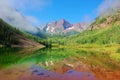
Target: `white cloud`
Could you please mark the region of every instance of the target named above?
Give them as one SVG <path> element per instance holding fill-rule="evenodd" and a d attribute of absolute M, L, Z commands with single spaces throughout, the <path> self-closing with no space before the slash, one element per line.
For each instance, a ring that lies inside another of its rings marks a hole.
<path fill-rule="evenodd" d="M 30 23 L 34 23 L 32 24 L 36 26 L 40 25 L 40 22 L 36 17 L 32 16 L 26 16 L 26 18 Z"/>
<path fill-rule="evenodd" d="M 108 14 L 118 9 L 119 7 L 120 9 L 120 0 L 104 0 L 101 4 L 98 9 L 98 15 L 105 14 L 105 13 Z"/>
<path fill-rule="evenodd" d="M 25 10 L 25 11 L 30 10 L 32 10 L 36 8 L 39 8 L 43 6 L 49 4 L 45 2 L 47 0 L 0 0 L 0 18 L 1 18 L 7 22 L 15 27 L 29 32 L 36 33 L 38 31 L 36 27 L 34 27 L 33 24 L 38 24 L 39 24 L 38 18 L 37 20 L 34 16 L 23 16 L 22 13 L 18 12 L 21 11 L 21 12 Z M 20 11 L 15 10 L 17 9 Z M 32 24 L 30 23 L 34 23 Z"/>
<path fill-rule="evenodd" d="M 31 24 L 27 21 L 25 17 L 14 9 L 7 7 L 9 8 L 0 9 L 0 18 L 1 18 L 10 24 L 19 29 L 24 30 L 29 32 L 33 32 L 33 33 L 37 32 L 37 29 Z"/>
<path fill-rule="evenodd" d="M 51 0 L 12 0 L 13 4 L 13 6 L 20 10 L 20 11 L 24 11 L 23 12 L 27 10 L 32 10 L 32 11 L 36 10 L 40 10 L 44 7 L 50 4 L 51 4 Z"/>

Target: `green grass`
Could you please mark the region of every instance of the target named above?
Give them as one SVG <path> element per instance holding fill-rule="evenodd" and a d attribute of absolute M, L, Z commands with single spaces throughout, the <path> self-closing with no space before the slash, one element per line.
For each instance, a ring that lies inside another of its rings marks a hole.
<path fill-rule="evenodd" d="M 91 44 L 101 45 L 105 45 L 109 44 L 107 45 L 114 44 L 120 44 L 120 33 L 119 35 L 120 30 L 120 26 L 119 26 L 115 24 L 113 25 L 109 28 L 107 28 L 96 30 L 91 30 L 93 31 L 88 30 L 84 31 L 81 33 L 77 35 L 66 37 L 58 38 L 60 37 L 49 38 L 44 42 L 47 42 L 51 44 L 55 44 L 58 45 L 56 44 L 61 45 L 81 45 L 86 44 L 93 45 Z"/>
<path fill-rule="evenodd" d="M 120 53 L 120 47 L 119 47 L 116 52 L 116 53 Z"/>
<path fill-rule="evenodd" d="M 120 62 L 120 54 L 116 53 L 112 54 L 111 53 L 110 58 L 118 62 Z"/>

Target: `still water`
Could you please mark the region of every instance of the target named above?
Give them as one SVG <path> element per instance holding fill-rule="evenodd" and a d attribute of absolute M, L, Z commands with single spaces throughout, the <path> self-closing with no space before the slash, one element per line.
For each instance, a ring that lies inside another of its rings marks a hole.
<path fill-rule="evenodd" d="M 97 76 L 92 69 L 95 65 L 100 66 L 108 66 L 108 64 L 110 69 L 117 67 L 110 63 L 107 63 L 106 60 L 109 59 L 108 55 L 103 54 L 99 54 L 99 56 L 98 57 L 98 53 L 92 51 L 69 49 L 50 49 L 46 48 L 37 50 L 27 49 L 27 50 L 15 48 L 10 49 L 8 48 L 1 48 L 0 51 L 0 80 L 98 80 Z"/>

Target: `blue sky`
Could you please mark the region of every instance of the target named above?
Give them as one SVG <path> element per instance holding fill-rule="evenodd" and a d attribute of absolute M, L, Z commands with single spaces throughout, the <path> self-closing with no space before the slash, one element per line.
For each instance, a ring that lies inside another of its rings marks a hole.
<path fill-rule="evenodd" d="M 4 15 L 5 16 L 9 16 L 5 13 L 4 12 L 6 8 L 7 13 L 9 13 L 8 11 L 9 7 L 11 7 L 14 9 L 17 9 L 20 13 L 24 15 L 29 22 L 35 24 L 33 25 L 38 26 L 44 23 L 50 22 L 56 20 L 66 19 L 67 20 L 71 23 L 82 22 L 86 22 L 92 21 L 98 16 L 105 13 L 106 12 L 111 8 L 111 9 L 115 9 L 120 7 L 120 0 L 0 0 L 0 5 L 1 9 L 0 10 L 0 14 Z M 11 16 L 15 18 L 18 18 L 18 15 L 12 15 L 12 13 L 11 12 Z M 3 16 L 0 15 L 2 18 Z M 7 5 L 8 7 L 6 7 Z"/>
<path fill-rule="evenodd" d="M 17 28 L 25 30 L 31 32 L 37 32 L 37 29 L 34 27 L 40 27 L 41 23 L 42 24 L 56 20 L 66 19 L 67 20 L 71 23 L 84 22 L 89 22 L 94 20 L 97 16 L 106 14 L 110 14 L 110 10 L 114 11 L 120 8 L 120 0 L 74 0 L 76 1 L 72 0 L 0 0 L 0 18 L 1 18 L 10 24 L 16 27 Z M 14 23 L 10 23 L 12 22 L 8 20 L 11 19 L 15 20 L 14 21 Z"/>
<path fill-rule="evenodd" d="M 93 20 L 94 20 L 95 17 L 96 19 L 97 14 L 96 14 L 97 12 L 96 11 L 99 6 L 104 0 L 49 0 L 49 3 L 45 5 L 39 6 L 38 5 L 36 9 L 35 6 L 33 9 L 29 9 L 29 5 L 28 7 L 26 6 L 27 9 L 21 12 L 25 15 L 31 15 L 37 18 L 38 19 L 40 24 L 47 23 L 45 22 L 50 22 L 56 20 L 60 20 L 64 18 L 65 19 L 72 23 L 81 22 L 85 21 L 86 19 Z M 48 0 L 44 0 L 46 1 L 43 3 L 47 3 Z M 34 5 L 34 0 L 33 3 Z"/>

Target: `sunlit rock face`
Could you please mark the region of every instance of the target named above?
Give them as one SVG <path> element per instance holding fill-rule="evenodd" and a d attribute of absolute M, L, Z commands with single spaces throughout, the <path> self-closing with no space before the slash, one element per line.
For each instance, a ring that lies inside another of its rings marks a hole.
<path fill-rule="evenodd" d="M 47 33 L 52 34 L 66 34 L 74 31 L 74 32 L 78 33 L 86 29 L 87 27 L 87 23 L 78 23 L 72 24 L 66 20 L 64 19 L 63 19 L 59 21 L 53 21 L 40 26 L 40 30 Z"/>

